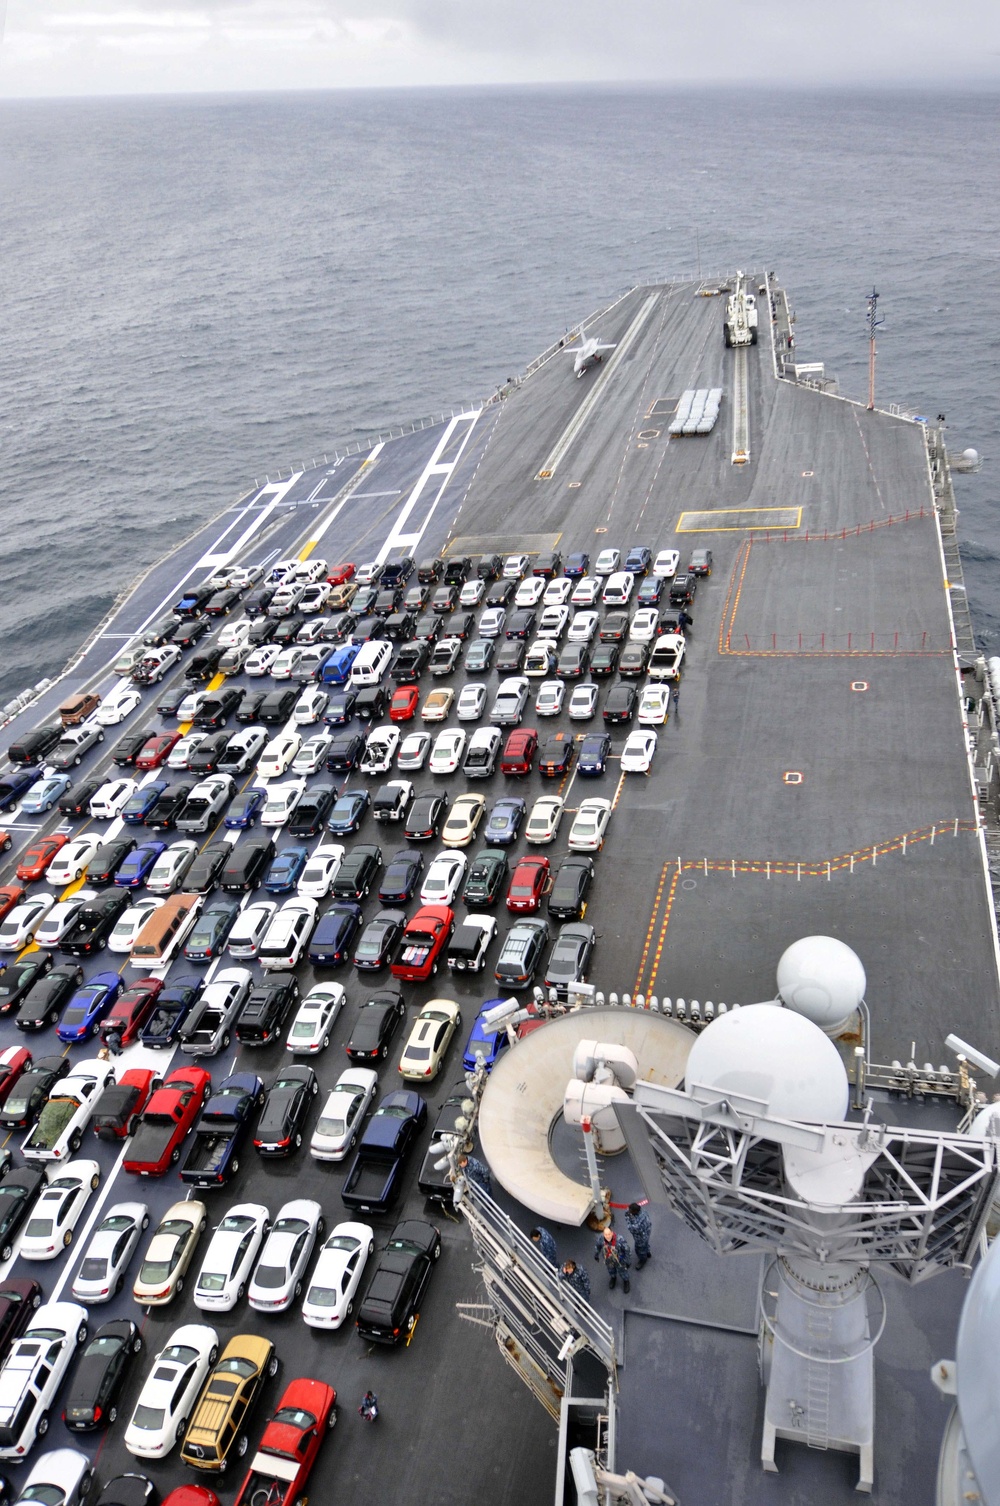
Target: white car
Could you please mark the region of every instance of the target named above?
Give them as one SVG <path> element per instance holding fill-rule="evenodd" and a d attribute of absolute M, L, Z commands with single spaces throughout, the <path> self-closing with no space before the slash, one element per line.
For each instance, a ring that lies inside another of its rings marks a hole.
<path fill-rule="evenodd" d="M 191 691 L 180 703 L 176 712 L 178 723 L 191 723 L 208 698 L 208 693 L 204 691 Z"/>
<path fill-rule="evenodd" d="M 265 747 L 258 761 L 257 768 L 258 777 L 267 779 L 278 777 L 286 771 L 301 747 L 302 740 L 299 734 L 294 732 L 282 732 L 275 736 Z"/>
<path fill-rule="evenodd" d="M 566 629 L 571 615 L 569 606 L 565 604 L 554 604 L 544 607 L 538 623 L 538 630 L 540 634 L 554 639 L 558 641 Z M 567 585 L 572 585 L 572 581 L 568 581 Z"/>
<path fill-rule="evenodd" d="M 558 656 L 559 644 L 557 639 L 549 637 L 537 637 L 530 646 L 524 660 L 523 673 L 526 677 L 543 679 L 554 670 Z"/>
<path fill-rule="evenodd" d="M 185 874 L 197 855 L 199 844 L 191 839 L 182 839 L 171 844 L 160 854 L 146 880 L 146 888 L 153 894 L 168 895 L 180 887 Z"/>
<path fill-rule="evenodd" d="M 367 1262 L 375 1248 L 374 1231 L 364 1223 L 344 1222 L 335 1227 L 322 1246 L 301 1310 L 305 1323 L 312 1328 L 333 1330 L 338 1328 L 353 1311 L 355 1295 Z"/>
<path fill-rule="evenodd" d="M 630 732 L 620 755 L 621 768 L 623 772 L 648 774 L 656 751 L 657 735 L 653 730 L 641 729 Z"/>
<path fill-rule="evenodd" d="M 401 736 L 400 729 L 394 724 L 378 726 L 369 732 L 364 750 L 358 766 L 359 772 L 368 775 L 374 775 L 386 773 L 391 769 L 392 761 L 400 742 Z"/>
<path fill-rule="evenodd" d="M 293 720 L 297 726 L 304 726 L 313 724 L 321 718 L 326 708 L 329 698 L 329 693 L 315 685 L 306 687 L 300 695 L 293 710 Z"/>
<path fill-rule="evenodd" d="M 652 574 L 663 579 L 670 579 L 676 574 L 680 560 L 679 550 L 671 549 L 658 551 L 653 564 Z"/>
<path fill-rule="evenodd" d="M 233 620 L 224 625 L 216 641 L 218 647 L 227 649 L 240 646 L 247 643 L 252 624 L 249 619 L 245 619 Z"/>
<path fill-rule="evenodd" d="M 362 563 L 355 572 L 353 580 L 358 586 L 371 584 L 381 575 L 382 565 L 377 561 L 368 561 Z"/>
<path fill-rule="evenodd" d="M 158 897 L 142 894 L 136 896 L 131 906 L 118 919 L 107 942 L 108 949 L 117 954 L 129 954 L 139 933 L 149 918 L 165 901 Z"/>
<path fill-rule="evenodd" d="M 568 846 L 571 851 L 598 851 L 602 847 L 611 812 L 611 802 L 605 798 L 589 797 L 581 802 L 569 832 Z"/>
<path fill-rule="evenodd" d="M 286 1045 L 288 1050 L 296 1054 L 315 1054 L 329 1046 L 331 1031 L 345 1002 L 346 994 L 342 984 L 331 982 L 322 982 L 315 985 L 302 1000 L 290 1028 Z"/>
<path fill-rule="evenodd" d="M 518 587 L 514 597 L 514 607 L 519 608 L 528 608 L 536 606 L 543 595 L 546 587 L 546 581 L 544 577 L 532 575 L 522 580 Z"/>
<path fill-rule="evenodd" d="M 303 743 L 291 763 L 290 770 L 293 774 L 309 775 L 317 772 L 325 766 L 326 759 L 332 740 L 331 736 L 324 734 L 316 734 Z"/>
<path fill-rule="evenodd" d="M 594 571 L 597 576 L 606 577 L 612 575 L 620 570 L 621 554 L 617 548 L 606 548 L 600 552 L 594 566 Z"/>
<path fill-rule="evenodd" d="M 574 589 L 574 580 L 569 577 L 556 577 L 549 580 L 543 593 L 542 600 L 544 606 L 562 606 L 567 603 Z"/>
<path fill-rule="evenodd" d="M 447 728 L 439 732 L 435 740 L 428 763 L 429 772 L 436 774 L 451 774 L 460 766 L 465 751 L 467 740 L 467 734 L 462 728 Z"/>
<path fill-rule="evenodd" d="M 640 726 L 657 726 L 666 722 L 669 710 L 669 689 L 661 684 L 649 684 L 643 690 L 637 711 L 636 719 Z"/>
<path fill-rule="evenodd" d="M 303 651 L 302 647 L 295 645 L 289 645 L 281 650 L 272 663 L 270 670 L 271 677 L 276 680 L 284 680 L 291 679 L 297 670 L 302 657 Z"/>
<path fill-rule="evenodd" d="M 10 911 L 0 925 L 0 952 L 19 951 L 31 942 L 37 929 L 48 913 L 57 903 L 55 894 L 41 893 L 30 897 Z"/>
<path fill-rule="evenodd" d="M 640 608 L 632 616 L 628 637 L 630 642 L 651 642 L 658 636 L 659 626 L 659 612 L 654 608 Z"/>
<path fill-rule="evenodd" d="M 346 849 L 341 845 L 330 843 L 317 846 L 308 858 L 297 886 L 297 893 L 319 899 L 328 895 L 343 861 Z"/>
<path fill-rule="evenodd" d="M 35 1124 L 30 1128 L 21 1145 L 22 1154 L 28 1162 L 55 1163 L 67 1160 L 79 1151 L 85 1129 L 105 1088 L 115 1082 L 115 1071 L 107 1062 L 94 1059 L 78 1062 L 65 1077 L 54 1084 Z"/>
<path fill-rule="evenodd" d="M 322 581 L 328 570 L 328 564 L 325 558 L 316 557 L 297 562 L 293 572 L 294 578 L 308 586 Z"/>
<path fill-rule="evenodd" d="M 206 1325 L 184 1323 L 174 1331 L 167 1345 L 156 1355 L 124 1434 L 124 1446 L 137 1458 L 162 1459 L 182 1438 L 197 1397 L 218 1354 L 218 1337 L 214 1329 Z"/>
<path fill-rule="evenodd" d="M 142 697 L 140 692 L 131 682 L 124 682 L 114 689 L 99 707 L 94 719 L 99 725 L 107 727 L 119 724 L 141 704 Z"/>
<path fill-rule="evenodd" d="M 244 665 L 244 673 L 251 677 L 258 677 L 269 675 L 272 667 L 281 650 L 280 645 L 273 643 L 265 643 L 255 648 Z"/>
<path fill-rule="evenodd" d="M 431 735 L 425 731 L 414 731 L 404 737 L 397 752 L 396 765 L 398 770 L 411 772 L 420 770 L 426 762 L 432 743 Z"/>
<path fill-rule="evenodd" d="M 540 716 L 553 716 L 558 715 L 562 708 L 566 689 L 565 682 L 561 680 L 549 680 L 542 683 L 539 688 L 535 703 L 535 711 Z"/>
<path fill-rule="evenodd" d="M 320 1204 L 307 1198 L 288 1201 L 279 1211 L 253 1273 L 249 1289 L 249 1305 L 257 1311 L 267 1313 L 283 1312 L 301 1293 L 304 1275 L 317 1240 L 323 1234 L 324 1220 Z"/>
<path fill-rule="evenodd" d="M 74 1230 L 82 1215 L 91 1194 L 99 1185 L 101 1173 L 98 1161 L 80 1158 L 53 1169 L 55 1173 L 33 1206 L 21 1239 L 20 1256 L 28 1260 L 52 1260 L 71 1244 Z"/>
<path fill-rule="evenodd" d="M 285 901 L 271 921 L 258 947 L 257 960 L 264 969 L 293 970 L 300 961 L 314 929 L 318 916 L 318 900 L 306 897 L 294 897 Z"/>
<path fill-rule="evenodd" d="M 568 710 L 570 720 L 588 720 L 592 718 L 595 712 L 599 695 L 599 688 L 596 683 L 588 682 L 574 686 L 571 695 Z"/>
<path fill-rule="evenodd" d="M 464 880 L 469 860 L 465 852 L 452 850 L 440 853 L 433 859 L 424 877 L 419 896 L 421 904 L 452 905 Z"/>
<path fill-rule="evenodd" d="M 314 614 L 323 610 L 332 588 L 326 582 L 314 580 L 307 585 L 299 604 L 299 610 L 304 614 Z"/>
<path fill-rule="evenodd" d="M 227 941 L 227 950 L 229 955 L 240 960 L 252 960 L 256 957 L 259 946 L 278 908 L 277 901 L 255 901 L 239 913 Z"/>
<path fill-rule="evenodd" d="M 578 580 L 572 592 L 570 600 L 573 605 L 586 607 L 591 606 L 597 601 L 601 590 L 601 581 L 597 577 L 585 576 Z"/>
<path fill-rule="evenodd" d="M 271 568 L 268 578 L 270 584 L 275 585 L 293 579 L 299 562 L 296 558 L 278 560 Z"/>
<path fill-rule="evenodd" d="M 128 778 L 118 778 L 109 781 L 102 785 L 90 800 L 89 811 L 91 818 L 98 820 L 113 820 L 119 816 L 124 805 L 138 787 L 137 782 Z"/>
<path fill-rule="evenodd" d="M 171 769 L 180 770 L 186 769 L 189 761 L 194 752 L 207 737 L 207 732 L 194 731 L 186 734 L 177 742 L 171 750 L 166 761 L 166 766 Z"/>
<path fill-rule="evenodd" d="M 72 1294 L 75 1299 L 89 1305 L 99 1304 L 112 1300 L 124 1286 L 127 1268 L 143 1231 L 149 1226 L 148 1206 L 141 1202 L 122 1202 L 114 1205 L 106 1212 L 91 1236 L 72 1285 Z"/>
<path fill-rule="evenodd" d="M 244 1203 L 232 1206 L 215 1228 L 196 1281 L 193 1296 L 194 1305 L 202 1311 L 230 1311 L 243 1297 L 269 1226 L 269 1210 L 261 1204 Z"/>
<path fill-rule="evenodd" d="M 628 571 L 616 571 L 605 580 L 602 596 L 602 600 L 605 605 L 624 607 L 630 602 L 635 586 L 635 575 Z"/>
<path fill-rule="evenodd" d="M 300 778 L 269 788 L 266 801 L 261 811 L 260 822 L 263 827 L 280 827 L 287 823 L 305 793 L 306 781 Z"/>
<path fill-rule="evenodd" d="M 567 636 L 567 641 L 588 643 L 594 638 L 599 628 L 600 616 L 598 612 L 593 610 L 584 610 L 576 612 L 570 625 Z"/>
<path fill-rule="evenodd" d="M 508 555 L 504 561 L 502 573 L 504 579 L 521 579 L 530 566 L 530 558 L 526 553 Z"/>
<path fill-rule="evenodd" d="M 63 1447 L 48 1451 L 39 1458 L 16 1493 L 16 1506 L 26 1506 L 30 1503 L 55 1503 L 59 1506 L 76 1506 L 88 1496 L 94 1482 L 93 1464 L 90 1458 L 78 1449 Z"/>
<path fill-rule="evenodd" d="M 546 844 L 554 840 L 563 816 L 565 803 L 561 797 L 545 795 L 538 798 L 531 809 L 525 829 L 525 838 L 528 843 L 537 845 Z"/>
<path fill-rule="evenodd" d="M 473 608 L 479 605 L 485 593 L 486 587 L 486 581 L 476 578 L 463 584 L 459 597 L 459 608 Z"/>
<path fill-rule="evenodd" d="M 464 686 L 458 698 L 456 710 L 458 721 L 473 721 L 480 718 L 485 708 L 487 697 L 487 688 L 482 682 L 470 682 Z"/>
<path fill-rule="evenodd" d="M 55 949 L 70 929 L 86 903 L 96 897 L 97 890 L 81 889 L 67 899 L 57 903 L 49 910 L 35 932 L 34 940 L 37 947 Z"/>
<path fill-rule="evenodd" d="M 377 1092 L 378 1074 L 373 1069 L 352 1067 L 342 1073 L 328 1095 L 322 1109 L 310 1143 L 310 1153 L 317 1160 L 339 1161 L 343 1159 L 355 1145 L 361 1124 Z"/>
<path fill-rule="evenodd" d="M 498 638 L 503 631 L 506 620 L 506 610 L 502 607 L 489 607 L 481 614 L 478 627 L 479 635 L 484 638 Z"/>
<path fill-rule="evenodd" d="M 58 852 L 46 871 L 46 881 L 54 887 L 66 885 L 83 876 L 88 864 L 101 844 L 101 838 L 95 834 L 75 838 L 66 843 Z"/>

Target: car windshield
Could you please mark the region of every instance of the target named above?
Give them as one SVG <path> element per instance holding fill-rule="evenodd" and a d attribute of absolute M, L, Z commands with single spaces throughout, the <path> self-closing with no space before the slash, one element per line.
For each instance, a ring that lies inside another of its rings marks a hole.
<path fill-rule="evenodd" d="M 20 1496 L 20 1500 L 37 1502 L 44 1506 L 62 1506 L 66 1499 L 65 1492 L 56 1485 L 44 1482 L 29 1484 Z"/>
<path fill-rule="evenodd" d="M 255 1220 L 251 1216 L 229 1214 L 219 1224 L 219 1231 L 244 1233 L 254 1226 Z"/>
<path fill-rule="evenodd" d="M 237 1375 L 244 1379 L 249 1378 L 257 1373 L 257 1366 L 247 1359 L 238 1356 L 235 1356 L 222 1360 L 217 1367 L 217 1373 L 223 1372 Z"/>
<path fill-rule="evenodd" d="M 202 1272 L 198 1281 L 198 1290 L 203 1292 L 214 1293 L 222 1291 L 225 1286 L 227 1278 L 224 1274 Z"/>
<path fill-rule="evenodd" d="M 273 1233 L 283 1233 L 296 1236 L 307 1232 L 309 1225 L 305 1220 L 297 1217 L 286 1217 L 277 1220 L 273 1227 Z"/>
<path fill-rule="evenodd" d="M 118 1353 L 124 1341 L 120 1336 L 108 1335 L 97 1335 L 89 1344 L 85 1352 L 85 1356 L 98 1356 L 109 1357 Z"/>
<path fill-rule="evenodd" d="M 301 1431 L 305 1431 L 314 1426 L 316 1422 L 316 1417 L 305 1410 L 289 1406 L 280 1408 L 274 1414 L 272 1422 L 276 1424 L 282 1424 L 293 1427 Z"/>
<path fill-rule="evenodd" d="M 338 1290 L 319 1286 L 313 1286 L 308 1289 L 307 1302 L 313 1306 L 320 1307 L 336 1307 L 340 1296 Z"/>
<path fill-rule="evenodd" d="M 401 1119 L 410 1117 L 410 1111 L 404 1104 L 395 1104 L 381 1107 L 377 1110 L 377 1116 L 392 1117 Z"/>

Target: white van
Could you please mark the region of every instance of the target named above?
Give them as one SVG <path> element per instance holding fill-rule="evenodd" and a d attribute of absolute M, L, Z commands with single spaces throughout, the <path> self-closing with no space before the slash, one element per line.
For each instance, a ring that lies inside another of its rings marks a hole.
<path fill-rule="evenodd" d="M 389 641 L 376 639 L 363 644 L 352 666 L 349 682 L 352 686 L 363 687 L 375 686 L 380 682 L 387 670 L 392 654 L 392 645 Z"/>
<path fill-rule="evenodd" d="M 629 571 L 616 571 L 607 578 L 603 591 L 602 600 L 605 605 L 625 606 L 629 603 L 634 588 L 635 576 Z"/>

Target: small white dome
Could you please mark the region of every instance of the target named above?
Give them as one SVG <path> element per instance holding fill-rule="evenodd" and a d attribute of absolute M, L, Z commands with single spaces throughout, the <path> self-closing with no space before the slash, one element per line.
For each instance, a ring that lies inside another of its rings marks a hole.
<path fill-rule="evenodd" d="M 780 958 L 777 969 L 778 997 L 785 1006 L 815 1023 L 828 1035 L 838 1035 L 852 1018 L 865 996 L 866 977 L 863 965 L 853 950 L 838 939 L 822 936 L 809 936 L 801 939 L 789 946 Z"/>
<path fill-rule="evenodd" d="M 849 1086 L 845 1066 L 833 1042 L 810 1020 L 773 1003 L 761 1003 L 729 1012 L 710 1023 L 694 1043 L 687 1062 L 685 1079 L 689 1091 L 696 1084 L 762 1101 L 773 1116 L 813 1123 L 837 1122 L 845 1118 L 849 1100 Z"/>

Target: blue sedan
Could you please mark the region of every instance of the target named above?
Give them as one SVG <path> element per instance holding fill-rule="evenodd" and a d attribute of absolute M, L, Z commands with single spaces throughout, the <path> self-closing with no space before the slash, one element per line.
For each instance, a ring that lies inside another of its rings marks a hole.
<path fill-rule="evenodd" d="M 116 886 L 131 888 L 137 888 L 142 886 L 160 855 L 165 849 L 167 844 L 161 841 L 148 841 L 135 848 L 125 859 L 116 873 L 113 881 Z"/>
<path fill-rule="evenodd" d="M 466 1071 L 473 1071 L 477 1068 L 476 1053 L 483 1055 L 487 1072 L 491 1070 L 502 1051 L 509 1045 L 509 1039 L 506 1031 L 503 1027 L 490 1033 L 486 1032 L 483 1025 L 483 1014 L 504 1001 L 500 997 L 486 1001 L 472 1028 L 463 1057 L 463 1066 Z"/>
<path fill-rule="evenodd" d="M 104 1015 L 117 998 L 122 986 L 122 979 L 116 971 L 108 971 L 97 974 L 74 993 L 67 1005 L 56 1031 L 58 1038 L 67 1044 L 89 1040 Z"/>
<path fill-rule="evenodd" d="M 524 799 L 513 797 L 506 797 L 497 801 L 493 807 L 483 834 L 488 845 L 509 845 L 515 842 L 526 812 L 526 803 Z"/>
<path fill-rule="evenodd" d="M 596 777 L 605 773 L 611 749 L 611 736 L 605 733 L 591 733 L 586 735 L 581 743 L 576 772 L 581 776 Z"/>
<path fill-rule="evenodd" d="M 330 967 L 340 965 L 347 961 L 362 923 L 362 907 L 355 902 L 339 902 L 334 904 L 321 916 L 309 943 L 308 960 L 313 967 L 323 966 Z"/>
<path fill-rule="evenodd" d="M 229 829 L 245 829 L 254 826 L 267 797 L 266 789 L 253 787 L 236 796 L 230 805 L 224 820 L 225 827 Z"/>
<path fill-rule="evenodd" d="M 168 780 L 156 780 L 139 788 L 127 801 L 120 814 L 124 822 L 132 824 L 143 824 L 146 817 L 156 803 L 160 796 L 168 787 Z"/>
<path fill-rule="evenodd" d="M 289 846 L 279 852 L 273 860 L 264 879 L 264 887 L 269 893 L 278 894 L 288 893 L 294 889 L 305 866 L 308 856 L 308 849 L 304 846 Z"/>
<path fill-rule="evenodd" d="M 332 691 L 324 717 L 324 722 L 329 726 L 344 726 L 352 719 L 354 706 L 358 692 L 348 689 Z"/>
<path fill-rule="evenodd" d="M 70 776 L 65 773 L 56 773 L 47 776 L 34 784 L 21 801 L 21 814 L 39 814 L 49 811 L 57 800 L 69 789 L 71 782 Z"/>
<path fill-rule="evenodd" d="M 370 796 L 368 790 L 344 790 L 334 805 L 327 820 L 327 829 L 332 833 L 343 835 L 352 834 L 358 830 L 370 803 Z"/>

